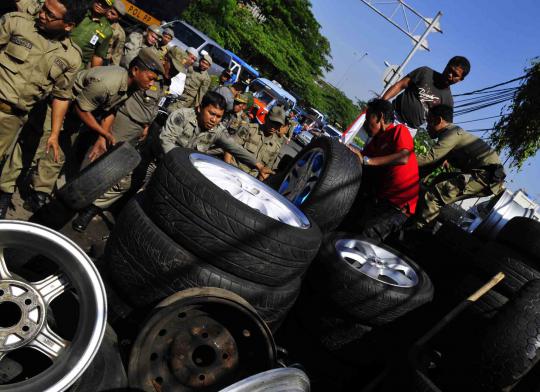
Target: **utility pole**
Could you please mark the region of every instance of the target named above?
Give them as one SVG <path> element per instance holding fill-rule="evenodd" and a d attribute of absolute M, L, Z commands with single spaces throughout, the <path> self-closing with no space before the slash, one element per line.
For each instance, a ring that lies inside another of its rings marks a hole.
<path fill-rule="evenodd" d="M 358 60 L 354 59 L 344 73 L 339 81 L 336 86 L 338 89 L 341 88 L 343 82 L 344 83 L 345 82 L 347 74 L 349 73 L 351 69 L 355 64 L 360 63 L 367 55 L 368 57 L 368 52 L 365 52 Z M 356 52 L 353 53 L 356 54 Z"/>
<path fill-rule="evenodd" d="M 439 11 L 434 18 L 426 18 L 403 0 L 359 0 L 362 2 L 410 38 L 414 44 L 413 48 L 402 63 L 397 69 L 393 70 L 390 78 L 386 80 L 384 88 L 381 95 L 385 92 L 388 87 L 395 83 L 416 52 L 420 49 L 430 51 L 429 47 L 427 43 L 427 38 L 430 33 L 434 31 L 442 33 L 440 26 L 440 20 L 443 13 Z M 350 143 L 361 129 L 365 117 L 361 114 L 348 128 L 342 138 L 343 143 Z M 392 11 L 389 15 L 377 7 L 379 5 L 395 5 Z M 422 25 L 428 26 L 421 35 L 415 34 Z M 416 19 L 417 23 L 413 26 L 409 21 L 409 17 Z M 402 21 L 398 20 L 397 15 L 402 15 Z"/>

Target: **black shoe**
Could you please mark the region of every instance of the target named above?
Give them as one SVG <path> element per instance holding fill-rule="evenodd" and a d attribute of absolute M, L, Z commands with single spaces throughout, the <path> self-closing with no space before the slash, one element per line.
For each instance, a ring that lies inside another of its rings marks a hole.
<path fill-rule="evenodd" d="M 92 205 L 83 210 L 82 210 L 76 218 L 72 222 L 72 227 L 74 231 L 80 232 L 84 232 L 92 219 L 102 211 L 101 209 L 93 205 Z"/>
<path fill-rule="evenodd" d="M 44 205 L 50 202 L 50 195 L 44 192 L 34 191 L 28 197 L 23 204 L 23 208 L 31 212 L 35 212 L 40 209 Z"/>
<path fill-rule="evenodd" d="M 11 205 L 12 193 L 4 193 L 3 191 L 0 195 L 0 219 L 5 219 L 8 211 Z"/>

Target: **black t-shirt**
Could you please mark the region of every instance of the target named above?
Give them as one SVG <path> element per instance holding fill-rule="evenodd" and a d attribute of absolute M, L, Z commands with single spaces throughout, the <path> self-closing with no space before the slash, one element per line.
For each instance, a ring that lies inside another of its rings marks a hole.
<path fill-rule="evenodd" d="M 443 75 L 427 67 L 420 67 L 407 75 L 411 80 L 410 85 L 394 100 L 394 108 L 405 123 L 413 128 L 417 128 L 425 123 L 427 112 L 431 107 L 442 104 L 454 107 L 454 104 L 450 88 L 449 87 L 441 88 L 437 87 L 442 79 Z"/>

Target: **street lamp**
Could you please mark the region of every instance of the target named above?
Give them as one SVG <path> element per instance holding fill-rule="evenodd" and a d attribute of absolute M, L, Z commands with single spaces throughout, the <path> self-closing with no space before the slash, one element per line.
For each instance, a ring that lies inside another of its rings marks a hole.
<path fill-rule="evenodd" d="M 353 60 L 337 84 L 336 88 L 341 88 L 342 83 L 346 80 L 346 77 L 349 72 L 355 64 L 357 60 Z M 360 63 L 368 54 L 368 52 L 366 52 L 358 59 L 358 63 Z M 353 52 L 354 55 L 356 55 L 356 52 Z"/>

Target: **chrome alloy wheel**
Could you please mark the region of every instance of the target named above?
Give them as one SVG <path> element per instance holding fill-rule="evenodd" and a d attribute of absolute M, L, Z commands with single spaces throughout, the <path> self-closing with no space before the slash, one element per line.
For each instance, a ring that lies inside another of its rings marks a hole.
<path fill-rule="evenodd" d="M 196 169 L 205 177 L 210 181 L 223 190 L 227 192 L 241 202 L 267 216 L 274 219 L 291 226 L 305 229 L 310 227 L 310 223 L 305 214 L 278 193 L 257 179 L 241 170 L 215 158 L 202 154 L 194 153 L 190 155 L 190 160 Z"/>
<path fill-rule="evenodd" d="M 236 383 L 220 391 L 221 392 L 310 392 L 310 382 L 308 377 L 302 370 L 295 368 L 279 368 L 274 369 L 254 375 Z"/>
<path fill-rule="evenodd" d="M 19 221 L 0 221 L 0 365 L 3 358 L 16 356 L 21 349 L 34 349 L 49 358 L 50 365 L 36 373 L 34 369 L 26 376 L 9 384 L 0 384 L 0 391 L 34 392 L 39 391 L 54 392 L 66 390 L 81 376 L 91 362 L 99 348 L 105 331 L 107 310 L 105 289 L 99 273 L 90 259 L 75 243 L 53 230 L 36 224 Z M 56 272 L 39 281 L 30 281 L 11 272 L 6 261 L 6 249 L 36 252 L 53 262 L 57 268 Z M 77 325 L 70 342 L 54 330 L 60 326 L 51 324 L 56 318 L 50 306 L 60 296 L 69 291 L 73 292 L 78 306 L 78 311 L 68 315 Z M 78 313 L 78 321 L 74 315 Z M 32 354 L 26 350 L 24 354 Z"/>
<path fill-rule="evenodd" d="M 301 206 L 307 199 L 319 181 L 325 166 L 326 160 L 324 152 L 322 148 L 314 148 L 305 152 L 296 162 L 293 167 L 289 170 L 278 191 L 282 195 L 292 202 L 295 206 Z"/>
<path fill-rule="evenodd" d="M 418 276 L 415 270 L 402 258 L 388 250 L 366 241 L 355 239 L 343 239 L 336 241 L 335 246 L 336 251 L 342 260 L 346 262 L 363 274 L 382 283 L 402 288 L 411 288 L 417 286 L 419 282 Z"/>

